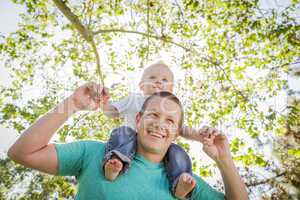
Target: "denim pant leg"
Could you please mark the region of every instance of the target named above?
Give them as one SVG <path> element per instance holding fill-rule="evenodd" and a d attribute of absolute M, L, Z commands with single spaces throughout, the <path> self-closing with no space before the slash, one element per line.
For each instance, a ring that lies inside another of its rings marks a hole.
<path fill-rule="evenodd" d="M 129 168 L 132 160 L 136 152 L 136 131 L 129 127 L 125 126 L 121 126 L 121 127 L 114 129 L 111 134 L 110 138 L 106 145 L 104 158 L 103 158 L 101 166 L 101 170 L 104 169 L 104 166 L 107 161 L 113 157 L 111 156 L 117 156 L 123 163 L 123 168 L 120 174 L 125 173 Z"/>
<path fill-rule="evenodd" d="M 164 159 L 164 161 L 169 182 L 170 182 L 171 188 L 173 195 L 175 194 L 175 189 L 179 179 L 180 175 L 184 172 L 188 173 L 192 176 L 192 166 L 191 161 L 188 155 L 183 148 L 176 144 L 172 143 L 170 146 Z"/>

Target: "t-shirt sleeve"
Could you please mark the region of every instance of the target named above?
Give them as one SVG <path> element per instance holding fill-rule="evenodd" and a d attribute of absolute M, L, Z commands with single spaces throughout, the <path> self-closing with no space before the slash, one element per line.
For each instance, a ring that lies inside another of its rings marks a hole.
<path fill-rule="evenodd" d="M 194 200 L 207 200 L 205 199 L 214 200 L 224 200 L 225 197 L 223 193 L 219 192 L 213 188 L 202 179 L 202 178 L 195 175 L 194 176 L 195 180 L 196 178 L 197 183 L 196 187 L 193 191 L 191 199 Z"/>
<path fill-rule="evenodd" d="M 118 101 L 112 102 L 111 105 L 115 107 L 118 111 L 121 117 L 124 117 L 129 109 L 130 106 L 133 100 L 132 96 L 131 95 L 126 97 L 122 99 L 121 99 Z"/>
<path fill-rule="evenodd" d="M 78 176 L 80 172 L 80 171 L 83 167 L 83 163 L 85 155 L 86 147 L 85 142 L 83 141 L 76 141 L 78 142 L 74 142 L 65 144 L 55 144 L 56 152 L 57 150 L 58 164 L 58 170 L 57 175 L 62 176 Z"/>

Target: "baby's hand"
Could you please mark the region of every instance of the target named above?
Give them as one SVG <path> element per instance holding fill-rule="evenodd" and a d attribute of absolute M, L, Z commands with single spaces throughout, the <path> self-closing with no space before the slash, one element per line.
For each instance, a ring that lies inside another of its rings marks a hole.
<path fill-rule="evenodd" d="M 208 138 L 213 138 L 220 133 L 220 131 L 212 127 L 204 126 L 198 130 L 197 133 L 199 137 L 199 141 L 202 143 L 204 143 L 207 139 Z"/>

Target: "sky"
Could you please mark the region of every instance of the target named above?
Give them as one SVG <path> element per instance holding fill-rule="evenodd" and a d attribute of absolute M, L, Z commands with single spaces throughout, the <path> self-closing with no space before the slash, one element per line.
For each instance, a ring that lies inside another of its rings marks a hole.
<path fill-rule="evenodd" d="M 18 16 L 22 11 L 23 13 L 25 10 L 22 6 L 15 4 L 14 4 L 9 1 L 0 1 L 0 34 L 5 36 L 11 32 L 15 31 L 17 28 L 18 21 L 22 19 Z M 8 129 L 0 125 L 0 158 L 4 156 L 4 154 L 12 143 L 14 142 L 17 136 L 17 134 L 14 130 Z M 8 85 L 10 84 L 10 80 L 8 75 L 7 72 L 4 67 L 4 63 L 0 60 L 0 85 Z"/>

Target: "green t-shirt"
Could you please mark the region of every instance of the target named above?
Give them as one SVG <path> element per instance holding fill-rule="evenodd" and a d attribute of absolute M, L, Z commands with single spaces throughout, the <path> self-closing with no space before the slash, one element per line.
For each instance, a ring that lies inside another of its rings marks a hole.
<path fill-rule="evenodd" d="M 111 182 L 106 180 L 100 167 L 102 159 L 104 155 L 105 143 L 94 141 L 80 141 L 66 144 L 55 144 L 58 157 L 58 163 L 59 167 L 57 175 L 68 176 L 76 176 L 78 183 L 78 189 L 75 200 L 143 200 L 167 200 L 176 199 L 171 193 L 169 189 L 169 184 L 164 166 L 162 163 L 156 164 L 150 162 L 140 155 L 136 155 L 129 170 L 124 174 L 118 177 L 115 181 Z M 193 191 L 191 200 L 205 200 L 224 199 L 224 195 L 211 187 L 199 177 L 195 176 L 197 182 L 197 186 Z"/>

